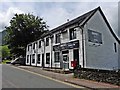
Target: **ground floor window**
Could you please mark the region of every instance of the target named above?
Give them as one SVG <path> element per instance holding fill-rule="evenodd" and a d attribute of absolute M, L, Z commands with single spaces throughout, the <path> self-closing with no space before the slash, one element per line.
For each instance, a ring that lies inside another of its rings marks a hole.
<path fill-rule="evenodd" d="M 38 54 L 38 59 L 37 63 L 40 64 L 40 54 Z"/>
<path fill-rule="evenodd" d="M 27 55 L 27 63 L 29 63 L 29 55 Z"/>
<path fill-rule="evenodd" d="M 35 54 L 33 54 L 32 57 L 32 63 L 35 63 Z"/>
<path fill-rule="evenodd" d="M 60 60 L 60 52 L 55 52 L 54 55 L 54 62 L 59 62 Z"/>
<path fill-rule="evenodd" d="M 46 64 L 50 64 L 50 53 L 46 53 Z"/>

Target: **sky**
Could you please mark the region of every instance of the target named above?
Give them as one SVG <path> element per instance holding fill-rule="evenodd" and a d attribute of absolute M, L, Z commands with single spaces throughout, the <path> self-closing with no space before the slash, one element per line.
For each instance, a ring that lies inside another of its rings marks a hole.
<path fill-rule="evenodd" d="M 50 30 L 68 21 L 67 20 L 67 19 L 71 20 L 91 10 L 100 6 L 108 21 L 116 34 L 118 33 L 118 1 L 120 0 L 106 0 L 108 1 L 102 0 L 68 0 L 69 1 L 65 0 L 1 0 L 0 3 L 0 31 L 4 30 L 4 27 L 10 25 L 10 21 L 14 15 L 14 14 L 29 13 L 34 14 L 32 15 L 38 16 L 44 19 L 49 27 Z"/>

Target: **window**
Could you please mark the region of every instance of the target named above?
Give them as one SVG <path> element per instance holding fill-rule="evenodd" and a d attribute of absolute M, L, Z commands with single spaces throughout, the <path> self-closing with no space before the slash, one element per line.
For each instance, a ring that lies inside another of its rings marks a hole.
<path fill-rule="evenodd" d="M 29 47 L 30 47 L 28 44 L 28 50 L 29 52 Z"/>
<path fill-rule="evenodd" d="M 39 48 L 41 48 L 41 41 L 39 41 Z"/>
<path fill-rule="evenodd" d="M 72 28 L 69 30 L 70 34 L 70 40 L 75 39 L 76 39 L 76 29 L 74 28 Z"/>
<path fill-rule="evenodd" d="M 33 49 L 35 49 L 35 43 L 33 43 Z"/>
<path fill-rule="evenodd" d="M 53 61 L 58 62 L 60 61 L 60 52 L 55 52 L 54 55 L 55 59 L 54 57 L 55 60 Z"/>
<path fill-rule="evenodd" d="M 50 64 L 50 53 L 46 53 L 46 64 Z"/>
<path fill-rule="evenodd" d="M 49 38 L 46 38 L 46 46 L 49 46 Z"/>
<path fill-rule="evenodd" d="M 68 38 L 68 34 L 66 29 L 63 33 L 62 31 L 62 35 L 63 39 L 67 39 Z"/>
<path fill-rule="evenodd" d="M 32 63 L 35 63 L 35 54 L 33 54 L 32 57 Z"/>
<path fill-rule="evenodd" d="M 117 52 L 117 47 L 115 42 L 114 45 L 114 51 Z"/>
<path fill-rule="evenodd" d="M 55 43 L 60 43 L 60 34 L 56 34 L 55 37 Z"/>
<path fill-rule="evenodd" d="M 38 54 L 38 59 L 37 63 L 40 64 L 40 54 Z"/>
<path fill-rule="evenodd" d="M 27 55 L 27 63 L 29 63 L 29 55 Z"/>

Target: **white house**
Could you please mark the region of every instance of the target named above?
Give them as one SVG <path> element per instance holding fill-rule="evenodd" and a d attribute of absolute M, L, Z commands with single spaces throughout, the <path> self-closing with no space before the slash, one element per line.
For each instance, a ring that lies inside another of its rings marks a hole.
<path fill-rule="evenodd" d="M 107 20 L 102 11 L 100 7 L 97 8 L 88 12 L 83 15 L 76 18 L 62 25 L 57 27 L 43 35 L 41 39 L 38 40 L 27 45 L 26 52 L 26 65 L 30 65 L 35 66 L 44 67 L 59 68 L 67 70 L 72 69 L 73 69 L 72 65 L 72 61 L 77 61 L 77 65 L 80 65 L 82 69 L 83 68 L 99 69 L 108 70 L 120 69 L 119 65 L 120 63 L 118 59 L 118 46 L 120 43 L 120 41 L 114 33 Z"/>

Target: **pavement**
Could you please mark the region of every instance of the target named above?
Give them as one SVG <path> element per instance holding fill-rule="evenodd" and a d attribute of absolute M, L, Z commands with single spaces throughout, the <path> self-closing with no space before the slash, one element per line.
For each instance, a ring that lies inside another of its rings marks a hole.
<path fill-rule="evenodd" d="M 115 88 L 113 89 L 120 89 L 120 86 L 115 85 L 106 83 L 100 82 L 89 80 L 75 78 L 73 77 L 73 73 L 66 74 L 58 73 L 52 72 L 54 71 L 50 72 L 52 71 L 48 68 L 48 70 L 43 70 L 43 69 L 39 67 L 27 66 L 16 66 L 22 69 L 28 70 L 32 72 L 38 73 L 39 74 L 44 75 L 51 78 L 66 82 L 77 85 L 85 87 L 91 89 L 95 89 L 99 88 L 97 89 L 102 88 L 111 89 Z M 56 68 L 55 70 L 57 70 Z"/>

